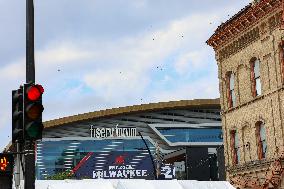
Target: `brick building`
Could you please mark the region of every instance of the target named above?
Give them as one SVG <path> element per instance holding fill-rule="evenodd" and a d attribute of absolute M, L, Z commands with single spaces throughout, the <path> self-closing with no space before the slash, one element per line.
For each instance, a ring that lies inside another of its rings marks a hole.
<path fill-rule="evenodd" d="M 225 158 L 227 179 L 238 188 L 284 188 L 283 170 L 284 160 L 283 150 L 284 142 L 284 45 L 283 14 L 284 1 L 280 0 L 259 0 L 253 2 L 241 10 L 229 20 L 219 26 L 206 43 L 214 48 L 218 67 L 218 72 L 222 122 L 224 137 Z"/>

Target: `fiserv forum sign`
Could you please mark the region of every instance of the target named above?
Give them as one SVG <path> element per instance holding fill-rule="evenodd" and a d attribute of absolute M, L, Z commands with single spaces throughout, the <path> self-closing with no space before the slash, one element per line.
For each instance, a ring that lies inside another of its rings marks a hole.
<path fill-rule="evenodd" d="M 122 128 L 118 127 L 118 123 L 114 128 L 107 128 L 103 127 L 99 128 L 100 127 L 94 127 L 92 124 L 90 127 L 90 134 L 92 138 L 123 138 L 136 137 L 136 128 L 130 127 L 124 127 Z"/>

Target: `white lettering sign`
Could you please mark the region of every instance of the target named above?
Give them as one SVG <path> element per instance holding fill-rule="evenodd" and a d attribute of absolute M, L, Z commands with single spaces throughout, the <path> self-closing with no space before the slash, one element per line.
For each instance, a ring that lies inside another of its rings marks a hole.
<path fill-rule="evenodd" d="M 134 169 L 131 165 L 128 165 L 124 166 L 109 166 L 109 170 L 99 171 L 93 171 L 93 177 L 94 179 L 99 178 L 126 178 L 126 179 L 138 177 L 147 177 L 147 170 L 140 170 Z"/>
<path fill-rule="evenodd" d="M 123 138 L 132 137 L 136 137 L 136 128 L 130 127 L 132 128 L 119 128 L 117 123 L 116 128 L 97 128 L 92 125 L 91 124 L 90 129 L 91 137 L 98 138 Z"/>

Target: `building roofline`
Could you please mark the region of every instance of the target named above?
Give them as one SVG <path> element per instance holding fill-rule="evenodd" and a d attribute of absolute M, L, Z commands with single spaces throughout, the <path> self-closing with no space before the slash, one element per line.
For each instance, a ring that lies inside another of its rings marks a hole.
<path fill-rule="evenodd" d="M 217 28 L 213 34 L 206 42 L 207 44 L 211 46 L 215 49 L 219 47 L 219 46 L 227 41 L 237 34 L 239 33 L 258 22 L 261 19 L 272 11 L 275 10 L 280 9 L 281 7 L 282 0 L 261 0 L 261 1 L 255 4 L 251 3 L 246 6 L 228 20 L 224 23 L 223 23 L 219 26 Z"/>
<path fill-rule="evenodd" d="M 86 113 L 64 117 L 43 122 L 44 128 L 48 128 L 55 127 L 66 124 L 93 119 L 97 119 L 107 117 L 136 113 L 142 112 L 159 110 L 166 109 L 186 108 L 201 107 L 213 107 L 215 108 L 220 107 L 220 103 L 219 98 L 215 99 L 204 99 L 184 100 L 176 101 L 162 102 L 145 104 L 137 105 L 108 109 L 97 111 Z"/>

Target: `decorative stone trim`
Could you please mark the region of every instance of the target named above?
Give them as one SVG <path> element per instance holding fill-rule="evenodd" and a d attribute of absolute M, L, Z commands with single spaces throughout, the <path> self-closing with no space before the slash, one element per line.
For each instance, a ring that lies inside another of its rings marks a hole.
<path fill-rule="evenodd" d="M 262 160 L 257 160 L 245 163 L 246 164 L 237 165 L 229 167 L 226 167 L 226 169 L 230 174 L 234 174 L 241 171 L 243 172 L 248 171 L 262 169 L 267 169 L 269 166 L 273 161 L 274 160 L 268 160 L 264 159 Z M 283 162 L 284 164 L 284 161 Z"/>
<path fill-rule="evenodd" d="M 278 188 L 281 182 L 281 178 L 283 177 L 284 169 L 282 165 L 284 160 L 284 149 L 283 145 L 280 149 L 280 153 L 278 157 L 271 162 L 269 161 L 259 161 L 257 165 L 262 165 L 260 164 L 264 163 L 265 168 L 269 162 L 271 164 L 266 172 L 264 182 L 260 183 L 261 178 L 254 178 L 246 176 L 237 175 L 230 178 L 230 183 L 234 185 L 237 188 L 244 188 L 259 189 Z M 241 165 L 244 166 L 246 165 Z M 250 169 L 252 168 L 247 168 Z"/>
<path fill-rule="evenodd" d="M 207 40 L 207 44 L 211 46 L 216 50 L 217 48 L 222 47 L 225 43 L 229 41 L 237 35 L 246 30 L 247 30 L 248 26 L 254 26 L 259 23 L 259 21 L 267 16 L 271 13 L 276 11 L 277 10 L 281 7 L 282 0 L 262 0 L 254 6 L 251 5 L 251 4 L 246 7 L 226 22 L 219 26 L 213 35 Z"/>
<path fill-rule="evenodd" d="M 220 62 L 239 52 L 241 50 L 245 48 L 255 41 L 259 39 L 261 35 L 262 35 L 266 34 L 268 30 L 272 31 L 281 25 L 281 17 L 282 13 L 280 12 L 279 12 L 274 15 L 268 18 L 266 22 L 264 22 L 260 25 L 260 29 L 259 27 L 255 27 L 255 28 L 249 31 L 219 51 L 219 53 L 218 57 Z M 262 42 L 269 39 L 269 36 L 264 36 L 266 37 L 262 39 Z"/>
<path fill-rule="evenodd" d="M 232 55 L 235 54 L 249 45 L 253 42 L 259 39 L 260 35 L 260 32 L 259 27 L 256 27 L 245 34 L 221 50 L 220 49 L 219 56 L 219 61 L 223 61 L 223 60 L 228 58 Z"/>

